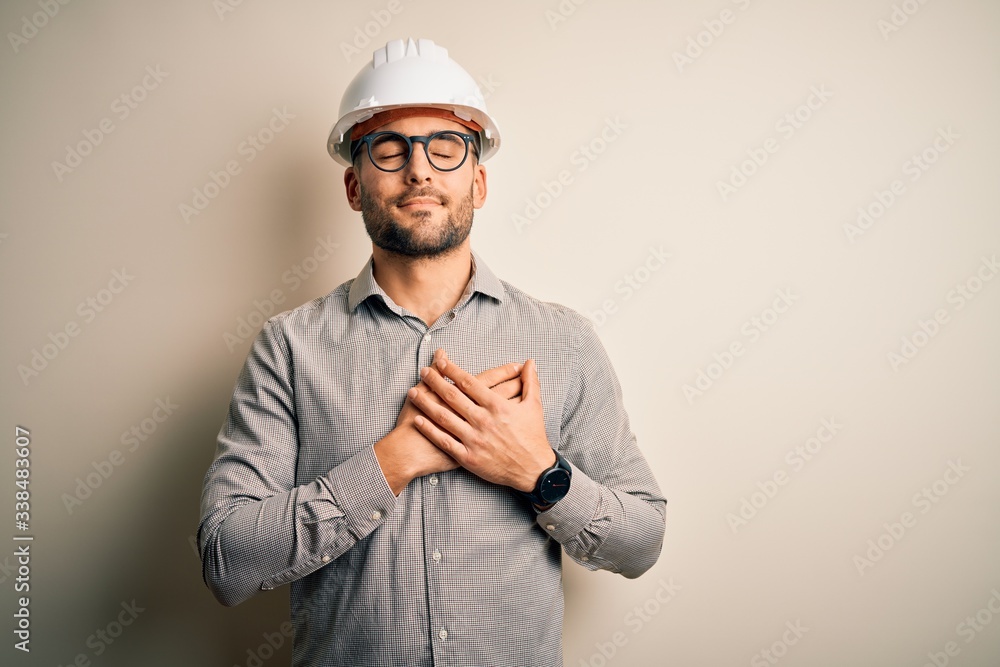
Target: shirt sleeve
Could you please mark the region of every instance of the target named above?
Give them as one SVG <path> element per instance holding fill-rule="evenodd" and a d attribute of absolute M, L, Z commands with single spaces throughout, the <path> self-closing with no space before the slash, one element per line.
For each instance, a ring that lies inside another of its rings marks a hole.
<path fill-rule="evenodd" d="M 298 441 L 292 370 L 286 340 L 272 319 L 256 338 L 235 387 L 227 418 L 219 433 L 215 458 L 205 476 L 201 502 L 201 520 L 198 533 L 204 580 L 220 603 L 231 607 L 259 592 L 302 578 L 329 563 L 377 528 L 392 511 L 396 500 L 383 475 L 372 447 L 367 447 L 317 479 L 295 486 Z"/>
<path fill-rule="evenodd" d="M 569 494 L 551 508 L 537 515 L 536 521 L 551 537 L 560 543 L 571 558 L 590 570 L 604 569 L 631 578 L 638 577 L 655 563 L 660 553 L 665 529 L 665 508 L 666 502 L 647 462 L 638 447 L 624 407 L 621 389 L 613 368 L 592 324 L 574 312 L 579 321 L 580 343 L 576 356 L 576 368 L 564 408 L 558 451 L 570 462 L 573 469 Z"/>

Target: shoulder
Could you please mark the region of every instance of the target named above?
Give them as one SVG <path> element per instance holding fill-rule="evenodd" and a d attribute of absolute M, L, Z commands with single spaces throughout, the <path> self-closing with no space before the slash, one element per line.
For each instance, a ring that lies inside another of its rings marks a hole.
<path fill-rule="evenodd" d="M 593 323 L 586 317 L 571 307 L 556 302 L 546 301 L 534 297 L 506 281 L 501 279 L 506 299 L 504 304 L 520 322 L 548 330 L 553 334 L 571 338 L 578 346 L 581 340 L 596 335 Z"/>
<path fill-rule="evenodd" d="M 328 330 L 331 326 L 336 327 L 342 322 L 344 327 L 349 317 L 348 295 L 354 279 L 349 279 L 324 296 L 318 297 L 302 304 L 297 307 L 274 315 L 268 319 L 263 328 L 262 334 L 279 334 L 286 340 L 313 333 L 319 328 Z"/>

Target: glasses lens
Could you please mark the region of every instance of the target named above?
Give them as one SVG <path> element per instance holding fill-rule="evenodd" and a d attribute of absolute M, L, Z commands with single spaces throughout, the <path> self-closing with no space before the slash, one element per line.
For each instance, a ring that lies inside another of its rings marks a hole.
<path fill-rule="evenodd" d="M 450 132 L 443 132 L 437 134 L 431 139 L 427 148 L 429 158 L 431 163 L 436 169 L 444 171 L 456 169 L 465 160 L 468 150 L 466 141 L 458 133 Z"/>
<path fill-rule="evenodd" d="M 390 171 L 399 169 L 407 162 L 409 155 L 409 147 L 404 137 L 395 133 L 387 133 L 375 137 L 370 143 L 370 153 L 372 161 L 381 169 Z"/>

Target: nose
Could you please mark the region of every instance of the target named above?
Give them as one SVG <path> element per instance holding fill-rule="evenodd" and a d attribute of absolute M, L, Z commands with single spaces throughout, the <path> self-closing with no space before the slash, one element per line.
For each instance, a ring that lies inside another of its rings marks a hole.
<path fill-rule="evenodd" d="M 419 141 L 412 142 L 412 149 L 410 157 L 403 170 L 405 177 L 408 182 L 429 182 L 435 170 L 429 162 L 425 144 Z"/>

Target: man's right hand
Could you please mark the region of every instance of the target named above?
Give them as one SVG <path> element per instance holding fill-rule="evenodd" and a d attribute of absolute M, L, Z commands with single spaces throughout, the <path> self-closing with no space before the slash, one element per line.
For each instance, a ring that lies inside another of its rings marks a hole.
<path fill-rule="evenodd" d="M 393 493 L 398 496 L 410 481 L 416 477 L 457 468 L 459 464 L 429 441 L 416 427 L 413 422 L 415 417 L 422 414 L 407 397 L 397 418 L 396 427 L 374 445 L 374 450 L 383 473 Z M 523 364 L 511 363 L 484 371 L 476 376 L 502 397 L 509 399 L 521 396 L 521 371 Z"/>

